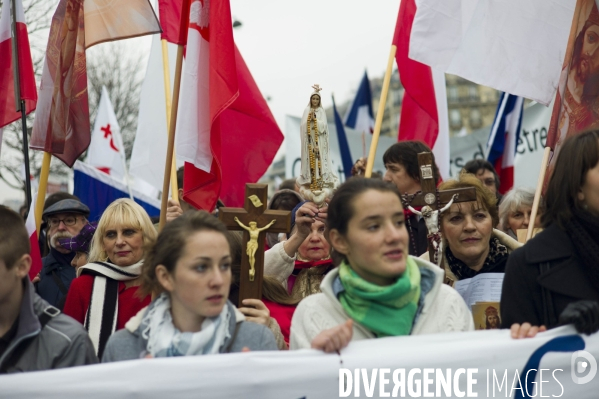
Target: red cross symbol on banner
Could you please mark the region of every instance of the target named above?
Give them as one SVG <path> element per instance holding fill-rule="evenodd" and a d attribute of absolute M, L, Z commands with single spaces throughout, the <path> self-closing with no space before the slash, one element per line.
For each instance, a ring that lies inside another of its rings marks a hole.
<path fill-rule="evenodd" d="M 110 137 L 110 146 L 114 151 L 119 152 L 118 148 L 114 145 L 114 140 L 113 135 L 110 128 L 110 124 L 108 124 L 104 127 L 100 127 L 102 128 L 100 130 L 104 132 L 104 138 L 106 138 Z"/>

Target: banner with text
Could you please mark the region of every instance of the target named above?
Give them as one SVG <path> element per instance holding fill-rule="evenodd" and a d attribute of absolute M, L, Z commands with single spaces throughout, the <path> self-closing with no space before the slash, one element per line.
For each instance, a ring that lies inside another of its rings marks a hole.
<path fill-rule="evenodd" d="M 339 354 L 326 354 L 313 350 L 246 353 L 158 359 L 146 359 L 50 371 L 0 376 L 1 396 L 14 399 L 41 397 L 48 399 L 102 398 L 119 399 L 123 398 L 170 399 L 203 397 L 210 398 L 312 399 L 342 397 L 478 397 L 517 398 L 540 397 L 586 398 L 596 397 L 599 386 L 596 360 L 599 355 L 599 334 L 579 336 L 570 325 L 539 334 L 535 339 L 512 340 L 507 329 L 388 338 L 354 342 Z"/>

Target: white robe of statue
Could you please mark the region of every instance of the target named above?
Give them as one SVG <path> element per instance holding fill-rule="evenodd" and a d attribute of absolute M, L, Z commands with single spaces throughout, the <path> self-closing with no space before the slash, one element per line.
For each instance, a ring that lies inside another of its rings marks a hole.
<path fill-rule="evenodd" d="M 315 109 L 318 131 L 318 147 L 320 155 L 322 176 L 324 187 L 333 188 L 337 182 L 337 178 L 332 169 L 329 148 L 329 133 L 325 111 L 321 106 Z M 297 180 L 297 185 L 310 185 L 311 180 L 309 155 L 308 148 L 308 137 L 307 139 L 308 129 L 307 123 L 308 115 L 312 109 L 309 104 L 305 109 L 302 117 L 300 126 L 301 142 L 301 173 Z M 311 123 L 309 135 L 311 133 L 314 143 L 314 130 Z M 316 176 L 317 179 L 321 176 Z"/>

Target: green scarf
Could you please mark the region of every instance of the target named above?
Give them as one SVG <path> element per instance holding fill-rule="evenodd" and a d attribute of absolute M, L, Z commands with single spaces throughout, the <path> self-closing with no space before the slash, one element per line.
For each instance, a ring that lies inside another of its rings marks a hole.
<path fill-rule="evenodd" d="M 342 306 L 351 318 L 366 327 L 378 337 L 409 335 L 417 309 L 421 291 L 420 283 L 421 275 L 418 266 L 411 256 L 407 258 L 405 272 L 399 277 L 395 283 L 389 286 L 381 286 L 368 282 L 360 277 L 345 261 L 339 266 L 339 277 L 345 290 L 339 294 L 339 299 Z"/>

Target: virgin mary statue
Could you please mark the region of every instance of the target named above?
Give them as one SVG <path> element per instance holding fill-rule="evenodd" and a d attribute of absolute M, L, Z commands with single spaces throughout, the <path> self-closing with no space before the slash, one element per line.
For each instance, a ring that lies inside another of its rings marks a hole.
<path fill-rule="evenodd" d="M 300 126 L 301 142 L 301 173 L 296 182 L 300 188 L 300 193 L 305 199 L 313 201 L 319 206 L 323 204 L 325 199 L 332 196 L 334 188 L 337 182 L 337 178 L 332 169 L 329 148 L 329 133 L 325 111 L 321 105 L 321 98 L 319 93 L 322 89 L 317 85 L 313 85 L 314 91 L 310 97 L 310 101 L 303 113 Z"/>

